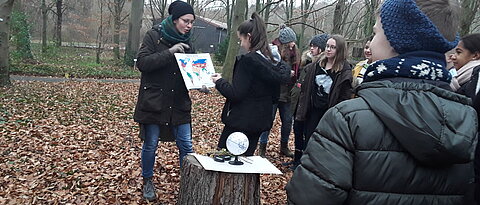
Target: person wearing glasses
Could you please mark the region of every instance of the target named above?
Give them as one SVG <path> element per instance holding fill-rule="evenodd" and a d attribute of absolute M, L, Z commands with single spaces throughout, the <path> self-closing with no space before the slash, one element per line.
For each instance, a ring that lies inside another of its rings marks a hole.
<path fill-rule="evenodd" d="M 142 174 L 144 183 L 143 188 L 143 197 L 150 202 L 156 199 L 155 189 L 153 183 L 153 171 L 158 141 L 175 141 L 180 153 L 179 156 L 180 166 L 182 166 L 183 157 L 193 152 L 192 144 L 191 129 L 191 100 L 175 58 L 174 53 L 193 53 L 190 43 L 191 31 L 195 17 L 194 11 L 191 5 L 182 1 L 174 1 L 168 8 L 169 16 L 160 23 L 147 32 L 144 38 L 137 57 L 137 66 L 141 73 L 141 80 L 137 103 L 135 108 L 134 119 L 140 126 L 140 136 L 143 140 L 141 159 Z"/>
<path fill-rule="evenodd" d="M 373 28 L 374 36 L 370 45 L 372 56 L 372 63 L 366 70 L 363 81 L 355 90 L 357 97 L 340 103 L 329 109 L 319 123 L 301 159 L 301 163 L 296 169 L 286 187 L 288 204 L 395 204 L 422 205 L 426 204 L 447 205 L 462 205 L 473 204 L 474 167 L 473 154 L 477 141 L 477 116 L 468 99 L 449 90 L 452 77 L 446 68 L 445 53 L 457 45 L 460 20 L 460 6 L 457 0 L 384 0 L 380 7 Z"/>
<path fill-rule="evenodd" d="M 339 35 L 332 35 L 327 41 L 324 53 L 325 56 L 312 66 L 313 69 L 308 69 L 305 81 L 307 85 L 301 89 L 306 93 L 305 96 L 299 99 L 300 103 L 306 107 L 296 116 L 300 119 L 305 119 L 304 132 L 305 130 L 305 147 L 318 124 L 318 123 L 328 109 L 345 100 L 350 99 L 353 93 L 352 86 L 352 70 L 351 66 L 347 60 L 347 56 L 348 52 L 345 39 Z"/>

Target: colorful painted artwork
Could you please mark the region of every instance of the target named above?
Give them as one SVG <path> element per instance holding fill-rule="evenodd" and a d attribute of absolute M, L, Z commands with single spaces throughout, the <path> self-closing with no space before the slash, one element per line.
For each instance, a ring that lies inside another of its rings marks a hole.
<path fill-rule="evenodd" d="M 198 89 L 203 87 L 201 86 L 212 87 L 216 86 L 211 79 L 211 75 L 215 73 L 214 67 L 211 59 L 210 54 L 206 53 L 197 54 L 193 54 L 175 53 L 175 56 L 182 75 L 187 88 L 188 89 Z"/>

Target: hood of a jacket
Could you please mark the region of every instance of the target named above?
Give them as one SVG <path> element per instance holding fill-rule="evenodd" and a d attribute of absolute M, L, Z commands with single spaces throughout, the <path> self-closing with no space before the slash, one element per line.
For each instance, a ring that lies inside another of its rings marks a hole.
<path fill-rule="evenodd" d="M 310 51 L 311 50 L 307 50 L 302 53 L 300 66 L 302 67 L 307 65 L 311 63 L 315 63 L 319 61 L 320 59 L 324 54 L 323 52 L 313 57 Z"/>
<path fill-rule="evenodd" d="M 246 58 L 244 60 L 249 63 L 249 69 L 254 69 L 255 75 L 259 78 L 266 81 L 277 84 L 278 83 L 282 83 L 290 81 L 290 67 L 284 62 L 280 60 L 278 63 L 272 62 L 269 58 L 265 57 L 262 53 L 257 51 L 258 52 L 250 52 L 244 55 L 237 57 L 237 61 L 242 58 Z"/>
<path fill-rule="evenodd" d="M 273 65 L 277 65 L 277 63 L 281 61 L 280 54 L 278 50 L 278 47 L 274 45 L 270 45 L 269 44 L 270 48 L 274 61 L 272 62 L 270 58 L 266 57 L 260 50 L 257 50 L 256 53 L 258 54 L 268 61 L 270 61 Z"/>
<path fill-rule="evenodd" d="M 422 164 L 429 166 L 442 166 L 469 162 L 473 159 L 474 149 L 476 144 L 477 124 L 477 119 L 475 110 L 469 106 L 470 102 L 468 98 L 426 83 L 377 81 L 361 84 L 357 94 L 367 102 L 373 112 L 379 117 L 383 124 L 409 153 Z"/>

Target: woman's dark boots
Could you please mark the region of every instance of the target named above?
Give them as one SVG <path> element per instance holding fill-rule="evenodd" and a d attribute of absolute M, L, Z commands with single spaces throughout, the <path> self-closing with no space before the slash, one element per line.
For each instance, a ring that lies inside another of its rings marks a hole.
<path fill-rule="evenodd" d="M 153 182 L 152 177 L 148 177 L 150 178 L 143 178 L 144 185 L 143 186 L 143 197 L 148 201 L 154 201 L 156 198 L 155 190 Z"/>
<path fill-rule="evenodd" d="M 293 159 L 294 154 L 290 151 L 288 147 L 288 143 L 286 142 L 281 142 L 280 153 L 280 154 L 288 157 L 292 157 Z"/>
<path fill-rule="evenodd" d="M 264 144 L 265 143 L 260 143 L 259 146 L 259 156 L 264 157 L 262 158 L 266 158 L 266 148 L 267 144 L 266 143 Z"/>

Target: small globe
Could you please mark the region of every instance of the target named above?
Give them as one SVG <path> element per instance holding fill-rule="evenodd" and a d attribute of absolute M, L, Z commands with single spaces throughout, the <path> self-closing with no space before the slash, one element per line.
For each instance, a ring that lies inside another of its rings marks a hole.
<path fill-rule="evenodd" d="M 249 141 L 247 137 L 244 133 L 240 132 L 234 132 L 228 136 L 226 143 L 227 150 L 234 155 L 240 155 L 244 153 L 245 153 L 248 148 L 249 144 Z"/>

